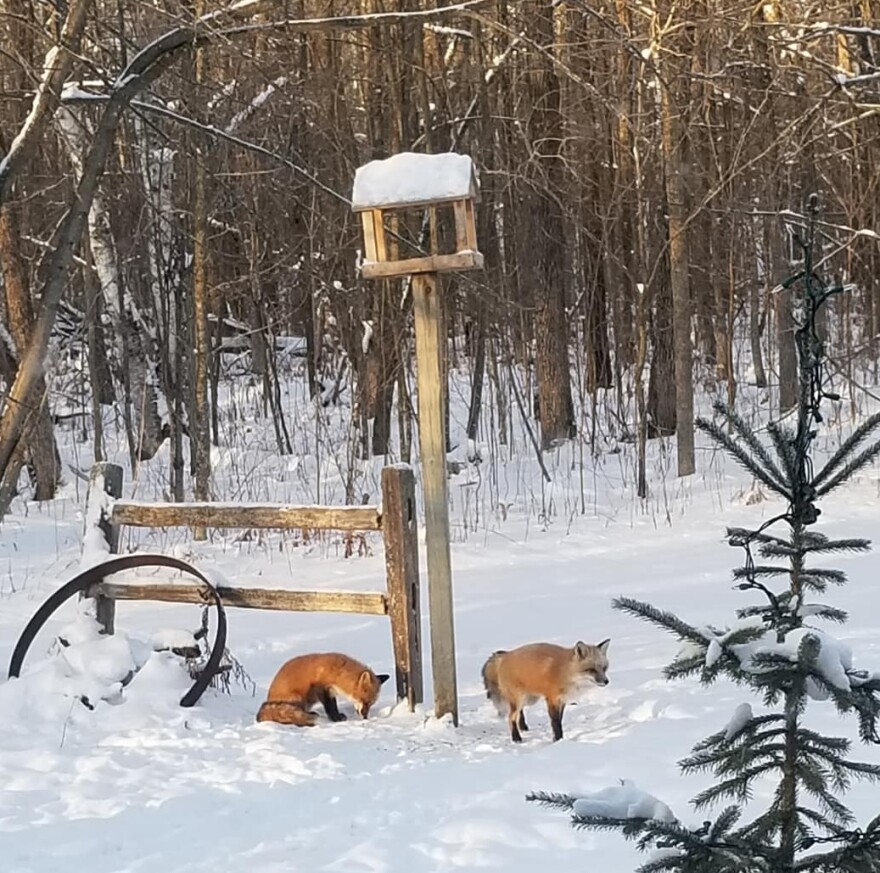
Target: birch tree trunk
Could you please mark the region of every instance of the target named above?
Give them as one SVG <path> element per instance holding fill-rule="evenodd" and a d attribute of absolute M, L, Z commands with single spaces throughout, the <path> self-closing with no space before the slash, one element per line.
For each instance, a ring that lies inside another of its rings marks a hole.
<path fill-rule="evenodd" d="M 154 456 L 163 440 L 162 423 L 159 413 L 155 376 L 156 364 L 151 353 L 151 339 L 148 329 L 120 271 L 110 213 L 99 187 L 95 192 L 88 213 L 88 229 L 92 260 L 105 307 L 110 316 L 116 341 L 111 357 L 115 371 L 123 382 L 122 368 L 126 368 L 131 393 L 125 400 L 131 403 L 132 415 L 128 416 L 134 429 L 133 440 L 136 459 L 147 460 Z M 93 128 L 85 109 L 64 106 L 59 112 L 56 119 L 58 128 L 66 147 L 69 161 L 77 176 L 82 177 L 87 153 L 91 147 Z"/>

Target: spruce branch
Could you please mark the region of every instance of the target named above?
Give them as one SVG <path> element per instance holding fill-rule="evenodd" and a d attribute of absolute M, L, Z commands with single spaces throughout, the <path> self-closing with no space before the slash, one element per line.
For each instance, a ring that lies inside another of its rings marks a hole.
<path fill-rule="evenodd" d="M 848 620 L 849 616 L 847 612 L 829 605 L 805 603 L 800 607 L 799 614 L 802 616 L 811 616 L 824 619 L 828 621 L 840 624 L 845 624 Z"/>
<path fill-rule="evenodd" d="M 858 538 L 831 540 L 824 537 L 817 539 L 814 532 L 813 539 L 803 545 L 801 550 L 806 554 L 847 553 L 862 553 L 870 551 L 871 545 L 869 540 Z"/>
<path fill-rule="evenodd" d="M 768 565 L 753 565 L 755 566 L 736 568 L 733 572 L 734 579 L 777 578 L 783 576 L 790 576 L 790 568 L 780 566 Z"/>
<path fill-rule="evenodd" d="M 831 458 L 813 478 L 812 484 L 815 489 L 821 486 L 855 451 L 872 433 L 880 427 L 880 412 L 871 416 L 857 428 L 853 432 L 843 443 Z"/>
<path fill-rule="evenodd" d="M 824 591 L 829 584 L 840 586 L 844 585 L 847 581 L 845 573 L 839 570 L 823 568 L 815 568 L 811 567 L 808 571 L 800 574 L 800 580 L 802 585 L 806 587 L 812 587 Z"/>
<path fill-rule="evenodd" d="M 784 483 L 776 480 L 772 472 L 765 469 L 759 460 L 731 437 L 723 428 L 714 423 L 702 418 L 697 418 L 694 423 L 695 428 L 705 433 L 714 441 L 727 451 L 744 469 L 764 484 L 771 490 L 790 501 L 791 493 Z"/>
<path fill-rule="evenodd" d="M 846 464 L 838 473 L 829 479 L 816 490 L 816 495 L 820 497 L 828 494 L 846 482 L 854 475 L 873 461 L 880 453 L 880 440 L 872 445 Z"/>
<path fill-rule="evenodd" d="M 536 803 L 544 807 L 568 810 L 573 808 L 576 798 L 568 794 L 537 791 L 526 795 L 526 802 L 531 802 Z"/>
<path fill-rule="evenodd" d="M 792 478 L 782 471 L 776 464 L 765 447 L 758 438 L 754 431 L 735 410 L 722 401 L 718 400 L 713 405 L 714 411 L 726 419 L 741 439 L 745 443 L 767 472 L 783 488 L 787 490 L 791 489 Z"/>
<path fill-rule="evenodd" d="M 732 777 L 716 783 L 696 795 L 691 802 L 697 810 L 703 809 L 724 798 L 735 799 L 742 803 L 750 801 L 752 783 L 761 776 L 778 768 L 782 759 L 778 756 L 774 755 L 772 760 L 742 770 Z"/>
<path fill-rule="evenodd" d="M 686 655 L 687 656 L 679 656 L 672 662 L 663 669 L 663 674 L 666 679 L 672 680 L 684 678 L 695 674 L 701 671 L 705 665 L 706 648 L 700 652 Z"/>
<path fill-rule="evenodd" d="M 707 644 L 706 636 L 694 627 L 686 623 L 670 612 L 660 610 L 649 604 L 627 597 L 619 597 L 612 600 L 613 608 L 654 624 L 672 633 L 681 639 L 700 644 Z"/>
<path fill-rule="evenodd" d="M 600 816 L 582 816 L 574 815 L 571 820 L 572 826 L 579 830 L 585 829 L 602 831 L 619 830 L 626 839 L 634 839 L 642 834 L 646 829 L 650 827 L 648 819 L 640 818 L 615 818 Z"/>
<path fill-rule="evenodd" d="M 774 421 L 770 421 L 767 426 L 767 430 L 779 458 L 782 464 L 789 482 L 795 482 L 798 477 L 798 464 L 795 446 L 795 435 L 791 430 Z"/>

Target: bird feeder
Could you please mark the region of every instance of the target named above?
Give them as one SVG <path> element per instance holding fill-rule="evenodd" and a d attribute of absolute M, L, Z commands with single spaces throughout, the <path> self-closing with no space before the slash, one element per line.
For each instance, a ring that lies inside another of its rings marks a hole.
<path fill-rule="evenodd" d="M 352 211 L 361 214 L 364 236 L 364 258 L 360 268 L 365 279 L 382 279 L 425 273 L 434 273 L 482 269 L 484 259 L 477 247 L 475 212 L 474 206 L 479 199 L 479 185 L 473 162 L 469 156 L 452 153 L 430 154 L 400 153 L 383 160 L 372 161 L 356 170 L 352 199 Z M 427 208 L 432 228 L 430 253 L 424 256 L 393 259 L 388 256 L 391 251 L 386 235 L 386 219 L 399 212 Z M 436 219 L 438 207 L 451 207 L 454 218 L 456 252 L 441 253 L 437 249 Z"/>
<path fill-rule="evenodd" d="M 402 153 L 361 166 L 355 173 L 352 198 L 353 211 L 361 214 L 364 233 L 364 258 L 360 269 L 365 280 L 411 276 L 418 396 L 421 477 L 425 508 L 430 630 L 435 713 L 438 718 L 451 714 L 454 725 L 458 725 L 458 710 L 446 452 L 443 351 L 447 340 L 442 327 L 439 273 L 482 269 L 484 258 L 477 248 L 475 213 L 479 184 L 471 157 L 454 153 L 430 154 Z M 400 211 L 427 210 L 431 234 L 428 254 L 419 249 L 416 257 L 399 257 L 400 237 L 394 236 L 389 246 L 386 236 L 386 218 L 393 222 Z M 456 251 L 443 253 L 438 250 L 437 208 L 451 208 L 454 218 Z"/>

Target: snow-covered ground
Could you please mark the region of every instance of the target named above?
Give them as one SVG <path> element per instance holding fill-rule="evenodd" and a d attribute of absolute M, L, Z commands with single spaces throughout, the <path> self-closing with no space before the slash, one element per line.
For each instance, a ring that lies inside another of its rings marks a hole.
<path fill-rule="evenodd" d="M 429 705 L 414 715 L 394 706 L 393 683 L 387 684 L 371 719 L 299 729 L 254 724 L 255 713 L 277 666 L 296 653 L 341 649 L 388 673 L 393 665 L 387 620 L 368 616 L 264 613 L 230 609 L 229 648 L 257 684 L 257 695 L 234 683 L 231 696 L 209 691 L 193 710 L 176 705 L 188 682 L 172 656 L 152 654 L 138 642 L 165 628 L 197 628 L 200 617 L 197 607 L 120 603 L 116 626 L 133 640 L 111 652 L 87 650 L 81 658 L 47 655 L 55 634 L 75 617 L 76 604 L 67 605 L 36 639 L 21 680 L 5 682 L 5 667 L 23 624 L 50 592 L 78 572 L 85 500 L 81 482 L 49 505 L 20 504 L 0 529 L 0 865 L 4 873 L 52 873 L 86 868 L 90 873 L 333 871 L 391 873 L 487 868 L 517 873 L 546 868 L 631 873 L 640 856 L 616 835 L 573 832 L 565 815 L 524 803 L 531 789 L 592 793 L 629 779 L 687 821 L 699 820 L 687 805 L 706 779 L 680 776 L 676 764 L 697 740 L 725 725 L 742 702 L 758 702 L 725 682 L 707 691 L 695 682 L 666 683 L 660 670 L 675 654 L 675 640 L 610 608 L 613 596 L 645 598 L 696 622 L 727 622 L 747 595 L 731 590 L 730 571 L 741 555 L 722 541 L 725 524 L 753 525 L 781 510 L 778 503 L 745 499 L 750 481 L 716 454 L 701 449 L 698 475 L 684 484 L 655 472 L 664 465 L 653 446 L 654 497 L 643 506 L 633 499 L 626 451 L 586 464 L 584 516 L 576 513 L 583 485 L 572 454 L 547 459 L 556 484 L 543 493 L 526 445 L 505 461 L 487 440 L 482 468 L 470 465 L 452 479 L 454 584 L 461 727 L 433 719 Z M 515 747 L 482 690 L 479 667 L 493 650 L 532 641 L 595 642 L 611 636 L 609 687 L 594 689 L 564 715 L 565 740 L 551 744 L 548 717 L 540 705 L 531 710 L 525 743 Z M 381 539 L 368 537 L 369 555 L 345 559 L 336 543 L 269 534 L 247 540 L 232 534 L 193 544 L 186 533 L 144 532 L 143 547 L 178 554 L 243 585 L 369 590 L 383 585 Z M 830 598 L 851 613 L 850 623 L 835 633 L 854 648 L 856 667 L 880 668 L 880 555 L 838 558 L 851 583 Z M 314 483 L 304 458 L 280 460 L 261 480 L 262 466 L 242 452 L 217 452 L 215 462 L 222 498 L 315 500 L 291 481 Z M 877 472 L 874 468 L 823 504 L 823 531 L 833 535 L 876 537 L 880 524 Z M 117 701 L 86 709 L 70 692 L 112 685 L 119 658 L 150 659 Z M 810 716 L 817 728 L 856 738 L 855 725 L 838 720 L 830 703 L 813 703 Z M 135 494 L 142 499 L 163 498 L 161 457 L 144 469 Z M 877 811 L 871 788 L 857 786 L 847 798 L 862 821 Z M 338 500 L 337 484 L 324 465 L 321 498 Z M 857 747 L 857 757 L 880 763 L 880 749 Z M 549 523 L 540 510 L 552 500 L 555 511 Z M 425 694 L 432 699 L 429 662 Z"/>

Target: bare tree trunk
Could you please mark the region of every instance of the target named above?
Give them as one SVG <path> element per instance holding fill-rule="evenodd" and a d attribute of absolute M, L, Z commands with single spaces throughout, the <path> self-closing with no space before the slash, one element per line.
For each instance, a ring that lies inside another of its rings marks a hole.
<path fill-rule="evenodd" d="M 568 260 L 563 219 L 557 199 L 563 190 L 561 159 L 563 137 L 560 86 L 552 61 L 543 56 L 532 61 L 531 84 L 532 103 L 529 130 L 530 140 L 540 175 L 527 190 L 531 193 L 526 201 L 533 203 L 528 224 L 533 229 L 534 261 L 531 279 L 535 305 L 534 332 L 542 449 L 547 450 L 561 442 L 572 439 L 576 434 L 569 359 L 569 327 L 566 312 L 566 293 L 564 265 Z M 553 1 L 539 0 L 529 5 L 536 39 L 542 46 L 552 46 L 555 42 Z"/>
<path fill-rule="evenodd" d="M 471 394 L 466 429 L 466 433 L 469 440 L 476 440 L 479 426 L 482 405 L 483 387 L 486 374 L 486 320 L 485 308 L 482 302 L 477 302 L 478 318 L 477 323 L 472 325 L 473 369 L 471 384 Z"/>
<path fill-rule="evenodd" d="M 206 195 L 206 171 L 201 149 L 196 148 L 193 217 L 194 227 L 193 250 L 193 304 L 194 360 L 194 420 L 191 424 L 193 462 L 195 478 L 194 497 L 196 501 L 207 501 L 210 495 L 211 460 L 210 411 L 208 396 L 210 368 L 210 343 L 208 319 L 208 300 L 209 296 L 207 266 L 208 221 Z M 197 88 L 204 83 L 205 61 L 205 50 L 200 48 L 195 51 L 195 76 Z M 207 533 L 202 527 L 194 531 L 195 539 L 204 539 Z M 202 0 L 196 0 L 196 16 L 202 15 L 204 5 Z"/>
<path fill-rule="evenodd" d="M 146 461 L 154 456 L 163 441 L 161 418 L 158 413 L 158 400 L 154 362 L 150 353 L 152 342 L 146 331 L 141 314 L 124 282 L 119 266 L 111 225 L 110 211 L 97 188 L 88 209 L 88 238 L 92 260 L 106 309 L 110 315 L 119 345 L 112 351 L 117 374 L 129 382 L 130 390 L 126 395 L 126 403 L 132 400 L 133 414 L 125 416 L 135 430 L 131 440 L 135 446 L 135 457 Z M 57 125 L 67 148 L 67 155 L 74 170 L 79 177 L 83 176 L 87 156 L 91 147 L 88 136 L 92 128 L 85 111 L 64 107 L 57 115 Z"/>
<path fill-rule="evenodd" d="M 103 420 L 101 395 L 103 391 L 104 380 L 101 363 L 103 359 L 106 376 L 110 376 L 103 350 L 99 345 L 100 333 L 100 301 L 101 293 L 94 276 L 91 248 L 84 233 L 83 250 L 86 262 L 82 271 L 86 302 L 85 315 L 87 322 L 88 367 L 91 386 L 91 400 L 94 434 L 94 461 L 100 462 L 105 460 L 103 437 Z"/>
<path fill-rule="evenodd" d="M 79 53 L 82 36 L 93 0 L 72 0 L 65 6 L 66 16 L 60 30 L 58 44 L 52 47 L 46 55 L 41 79 L 32 102 L 30 112 L 6 151 L 6 143 L 0 143 L 0 204 L 7 202 L 11 185 L 15 177 L 38 144 L 57 107 L 62 88 L 70 73 L 74 61 Z M 13 21 L 18 20 L 18 15 L 10 15 Z"/>
<path fill-rule="evenodd" d="M 792 308 L 793 304 L 793 294 L 789 288 L 771 295 L 775 307 L 777 334 L 779 381 L 779 407 L 782 414 L 796 407 L 798 394 L 798 377 L 797 356 L 795 342 L 795 325 Z M 769 288 L 774 288 L 779 272 L 779 265 L 784 259 L 782 235 L 779 226 L 780 218 L 767 218 L 769 263 L 768 276 Z"/>
<path fill-rule="evenodd" d="M 643 375 L 647 357 L 647 310 L 644 286 L 639 285 L 637 289 L 636 320 L 637 346 L 634 377 L 634 386 L 636 394 L 637 436 L 637 495 L 644 500 L 648 496 L 646 462 L 646 454 L 648 431 L 647 411 L 643 383 Z"/>
<path fill-rule="evenodd" d="M 693 372 L 693 350 L 691 334 L 692 312 L 690 297 L 688 252 L 686 229 L 687 210 L 685 186 L 682 174 L 683 133 L 678 108 L 674 106 L 668 81 L 660 81 L 661 138 L 668 217 L 669 258 L 673 316 L 673 335 L 675 370 L 675 394 L 678 476 L 686 476 L 695 472 Z"/>
<path fill-rule="evenodd" d="M 23 449 L 18 455 L 18 461 L 3 471 L 13 495 L 21 465 L 27 461 L 32 469 L 35 491 L 34 498 L 39 501 L 52 499 L 60 480 L 60 461 L 47 399 L 47 386 L 41 374 L 23 401 L 29 408 L 21 436 Z M 34 315 L 29 284 L 18 244 L 19 233 L 15 217 L 8 203 L 0 206 L 0 268 L 3 278 L 8 323 L 11 334 L 22 358 L 30 343 L 34 321 Z M 5 513 L 9 503 L 0 503 L 0 513 Z"/>
<path fill-rule="evenodd" d="M 762 286 L 757 275 L 750 285 L 748 304 L 749 308 L 749 340 L 756 387 L 760 389 L 766 388 L 767 382 L 763 352 L 761 344 L 763 330 L 761 312 Z M 763 231 L 765 221 L 756 218 L 757 228 L 760 234 L 762 273 L 760 277 L 766 289 L 768 273 L 770 269 L 769 256 L 766 243 L 766 235 Z"/>
<path fill-rule="evenodd" d="M 649 438 L 669 436 L 676 432 L 676 393 L 669 387 L 674 385 L 675 377 L 673 333 L 673 303 L 666 270 L 661 268 L 657 273 L 655 284 L 655 304 L 651 327 L 653 350 L 649 377 L 647 407 L 647 434 Z"/>
<path fill-rule="evenodd" d="M 780 412 L 786 412 L 797 406 L 797 386 L 798 382 L 797 359 L 794 335 L 796 327 L 792 311 L 793 300 L 791 290 L 781 290 L 774 297 L 776 307 L 777 325 L 777 340 L 779 351 L 779 396 Z"/>

